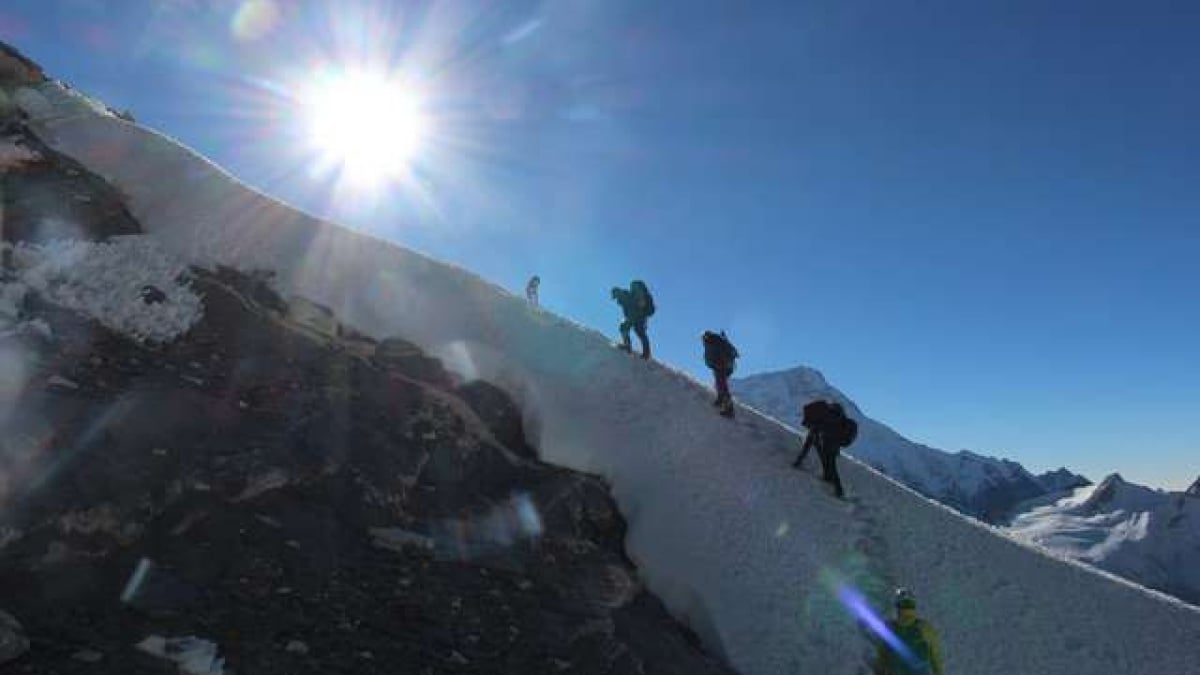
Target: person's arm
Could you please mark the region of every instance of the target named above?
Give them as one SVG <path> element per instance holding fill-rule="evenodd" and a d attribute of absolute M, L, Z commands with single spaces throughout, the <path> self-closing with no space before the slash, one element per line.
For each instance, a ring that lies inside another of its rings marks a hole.
<path fill-rule="evenodd" d="M 809 452 L 815 442 L 815 432 L 809 429 L 799 455 L 793 463 L 793 466 L 798 466 L 802 462 Z"/>
<path fill-rule="evenodd" d="M 936 631 L 927 623 L 923 623 L 923 631 L 930 650 L 930 664 L 932 675 L 943 675 L 943 668 L 939 640 Z"/>

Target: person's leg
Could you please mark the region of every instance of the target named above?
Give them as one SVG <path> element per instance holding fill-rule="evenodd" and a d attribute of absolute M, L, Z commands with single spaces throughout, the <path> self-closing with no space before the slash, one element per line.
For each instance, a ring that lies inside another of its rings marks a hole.
<path fill-rule="evenodd" d="M 844 491 L 838 470 L 837 463 L 839 450 L 835 448 L 828 451 L 828 455 L 825 479 L 833 485 L 835 496 L 840 498 L 844 496 Z"/>
<path fill-rule="evenodd" d="M 831 463 L 829 454 L 824 444 L 820 441 L 818 441 L 817 451 L 822 470 L 822 481 L 830 482 Z"/>
<path fill-rule="evenodd" d="M 622 349 L 625 351 L 631 351 L 630 330 L 632 326 L 631 321 L 625 320 L 620 325 L 619 329 L 622 340 Z"/>
<path fill-rule="evenodd" d="M 646 329 L 646 322 L 644 319 L 633 324 L 633 328 L 640 341 L 642 349 L 642 358 L 649 359 L 651 355 L 651 349 L 649 340 Z"/>
<path fill-rule="evenodd" d="M 718 373 L 718 399 L 720 402 L 720 412 L 723 416 L 732 417 L 734 413 L 734 407 L 731 393 L 729 389 L 729 379 L 732 373 L 730 369 L 721 369 Z"/>
<path fill-rule="evenodd" d="M 814 432 L 810 430 L 807 434 L 800 453 L 796 460 L 793 462 L 792 466 L 798 469 L 815 444 L 816 437 Z"/>
<path fill-rule="evenodd" d="M 730 375 L 729 369 L 716 369 L 714 371 L 718 401 L 725 402 L 730 401 L 731 395 L 728 384 Z"/>

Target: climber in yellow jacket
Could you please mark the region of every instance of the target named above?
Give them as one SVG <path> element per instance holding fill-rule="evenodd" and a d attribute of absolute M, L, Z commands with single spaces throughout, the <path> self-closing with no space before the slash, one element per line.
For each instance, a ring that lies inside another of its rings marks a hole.
<path fill-rule="evenodd" d="M 915 598 L 908 589 L 897 589 L 895 596 L 896 618 L 888 621 L 886 625 L 891 634 L 880 641 L 876 671 L 877 675 L 944 675 L 938 635 L 928 622 L 917 616 Z"/>

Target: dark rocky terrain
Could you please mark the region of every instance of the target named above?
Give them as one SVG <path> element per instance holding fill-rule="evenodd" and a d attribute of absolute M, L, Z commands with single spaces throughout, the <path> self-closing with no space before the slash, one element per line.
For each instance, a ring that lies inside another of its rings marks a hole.
<path fill-rule="evenodd" d="M 190 284 L 203 297 L 204 317 L 186 335 L 168 344 L 137 342 L 31 293 L 21 308 L 21 320 L 43 320 L 50 331 L 13 331 L 0 336 L 0 501 L 0 604 L 22 627 L 0 632 L 29 642 L 0 673 L 176 673 L 176 665 L 134 647 L 148 636 L 201 638 L 215 643 L 230 673 L 726 673 L 729 669 L 701 651 L 694 640 L 642 586 L 623 550 L 624 524 L 602 480 L 542 463 L 522 432 L 520 411 L 504 393 L 486 383 L 462 381 L 401 337 L 377 343 L 341 326 L 300 321 L 263 275 L 193 269 Z M 42 147 L 12 115 L 2 120 L 6 134 L 42 153 L 43 159 L 0 174 L 5 241 L 38 240 L 48 219 L 72 223 L 76 236 L 94 239 L 139 232 L 137 224 L 103 181 Z M 151 292 L 138 302 L 162 301 Z"/>

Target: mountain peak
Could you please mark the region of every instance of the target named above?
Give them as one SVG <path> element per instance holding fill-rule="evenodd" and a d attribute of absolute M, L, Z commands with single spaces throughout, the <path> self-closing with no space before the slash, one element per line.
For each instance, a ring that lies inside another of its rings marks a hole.
<path fill-rule="evenodd" d="M 1185 492 L 1186 494 L 1197 497 L 1200 497 L 1200 475 L 1197 478 Z"/>
<path fill-rule="evenodd" d="M 1037 480 L 1046 488 L 1048 492 L 1058 492 L 1075 488 L 1088 486 L 1093 484 L 1088 478 L 1080 474 L 1075 474 L 1063 466 L 1053 471 L 1048 471 L 1037 476 Z"/>
<path fill-rule="evenodd" d="M 797 366 L 779 372 L 778 375 L 789 381 L 802 381 L 816 386 L 827 387 L 828 382 L 821 371 L 807 366 Z M 774 375 L 776 374 L 768 373 L 764 375 Z"/>
<path fill-rule="evenodd" d="M 1093 513 L 1115 509 L 1123 509 L 1129 511 L 1145 511 L 1152 510 L 1166 492 L 1127 481 L 1119 474 L 1113 473 L 1103 479 L 1080 506 L 1084 510 Z"/>

